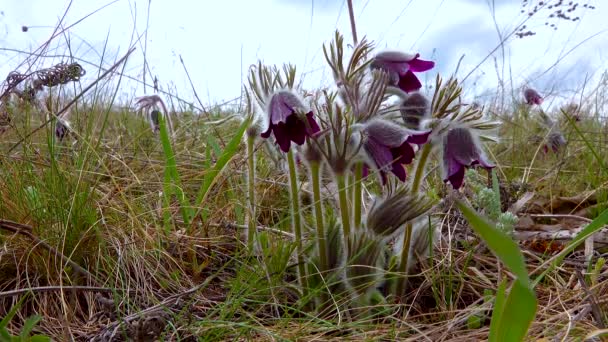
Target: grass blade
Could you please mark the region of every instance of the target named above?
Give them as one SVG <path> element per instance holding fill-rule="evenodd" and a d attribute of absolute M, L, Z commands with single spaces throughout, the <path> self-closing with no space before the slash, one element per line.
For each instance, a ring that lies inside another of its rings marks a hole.
<path fill-rule="evenodd" d="M 529 279 L 523 255 L 515 242 L 508 235 L 491 225 L 473 210 L 462 202 L 458 200 L 457 205 L 475 232 L 480 235 L 492 251 L 516 277 L 507 299 L 503 303 L 504 295 L 504 283 L 500 284 L 491 324 L 491 341 L 522 341 L 526 334 L 536 314 L 537 306 L 537 300 Z"/>
<path fill-rule="evenodd" d="M 537 300 L 533 291 L 529 286 L 525 286 L 519 281 L 514 281 L 512 287 L 504 305 L 498 324 L 497 333 L 495 341 L 511 341 L 516 342 L 523 341 L 531 324 L 535 317 L 537 308 Z"/>
<path fill-rule="evenodd" d="M 186 226 L 189 226 L 192 218 L 192 207 L 183 190 L 176 163 L 175 156 L 166 126 L 164 118 L 161 114 L 159 117 L 160 125 L 160 136 L 165 158 L 166 168 L 173 182 L 173 192 L 177 198 L 180 204 L 180 209 L 182 214 L 182 218 Z"/>
<path fill-rule="evenodd" d="M 229 162 L 237 153 L 244 134 L 252 119 L 248 118 L 242 122 L 236 133 L 227 145 L 214 166 L 206 172 L 203 183 L 196 198 L 196 202 L 199 208 L 194 218 L 198 215 L 209 191 L 209 190 L 215 182 L 218 175 L 222 172 Z"/>
<path fill-rule="evenodd" d="M 523 255 L 517 245 L 510 236 L 492 226 L 472 209 L 458 200 L 458 207 L 477 234 L 479 234 L 488 246 L 516 277 L 520 281 L 525 285 L 529 285 L 529 278 Z"/>
<path fill-rule="evenodd" d="M 499 324 L 502 320 L 503 313 L 505 305 L 505 296 L 507 281 L 506 279 L 503 279 L 499 286 L 497 290 L 493 309 L 492 318 L 490 324 L 489 338 L 489 342 L 495 342 L 499 341 L 499 331 L 500 327 Z"/>

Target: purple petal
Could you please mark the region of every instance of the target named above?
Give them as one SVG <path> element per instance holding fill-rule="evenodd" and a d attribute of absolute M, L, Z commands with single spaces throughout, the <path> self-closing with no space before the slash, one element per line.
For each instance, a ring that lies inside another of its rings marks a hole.
<path fill-rule="evenodd" d="M 311 110 L 310 112 L 306 114 L 306 116 L 308 123 L 309 128 L 308 129 L 308 134 L 311 136 L 315 135 L 316 133 L 320 132 L 320 128 L 316 121 L 314 120 L 313 113 Z"/>
<path fill-rule="evenodd" d="M 369 138 L 364 145 L 366 150 L 375 163 L 377 168 L 381 169 L 385 168 L 392 163 L 393 157 L 390 149 L 387 147 L 379 143 L 372 138 Z"/>
<path fill-rule="evenodd" d="M 409 164 L 412 162 L 415 155 L 414 149 L 412 147 L 409 142 L 404 142 L 400 147 L 390 149 L 393 156 L 393 160 L 395 160 L 395 163 L 404 164 Z"/>
<path fill-rule="evenodd" d="M 305 142 L 306 134 L 306 126 L 304 122 L 300 120 L 300 118 L 296 115 L 294 115 L 289 117 L 286 124 L 287 130 L 288 138 L 297 144 L 301 145 Z"/>
<path fill-rule="evenodd" d="M 402 165 L 398 163 L 394 163 L 392 167 L 392 172 L 397 178 L 403 182 L 405 182 L 406 178 L 406 171 L 403 165 Z"/>
<path fill-rule="evenodd" d="M 270 137 L 271 134 L 273 129 L 273 125 L 271 124 L 265 132 L 261 133 L 261 137 L 265 139 Z"/>
<path fill-rule="evenodd" d="M 473 162 L 480 159 L 482 153 L 481 152 L 471 132 L 465 128 L 454 128 L 449 131 L 444 142 L 444 158 L 453 159 L 465 166 L 471 166 Z"/>
<path fill-rule="evenodd" d="M 406 139 L 407 142 L 419 145 L 425 144 L 428 140 L 429 137 L 433 130 L 429 130 L 429 131 L 421 133 L 415 133 L 409 136 L 407 140 Z"/>
<path fill-rule="evenodd" d="M 369 174 L 369 168 L 367 164 L 363 164 L 362 173 L 362 178 L 367 178 Z"/>
<path fill-rule="evenodd" d="M 285 123 L 279 123 L 273 130 L 276 142 L 279 146 L 282 151 L 287 153 L 289 151 L 290 145 L 290 137 L 289 139 L 287 128 Z"/>
<path fill-rule="evenodd" d="M 489 170 L 495 167 L 495 165 L 488 160 L 487 160 L 486 156 L 482 154 L 478 160 L 477 161 L 481 166 Z"/>
<path fill-rule="evenodd" d="M 429 61 L 418 59 L 419 54 L 417 54 L 416 58 L 415 58 L 407 63 L 409 64 L 409 69 L 414 72 L 422 72 L 427 71 L 431 69 L 436 65 L 433 61 Z"/>
<path fill-rule="evenodd" d="M 456 174 L 462 169 L 464 169 L 464 165 L 460 163 L 456 160 L 452 158 L 451 158 L 447 160 L 447 169 L 446 167 L 447 177 L 445 178 L 449 178 Z"/>
<path fill-rule="evenodd" d="M 401 75 L 398 86 L 399 88 L 407 93 L 418 90 L 423 86 L 415 75 L 411 70 L 408 70 L 407 72 Z"/>
<path fill-rule="evenodd" d="M 292 114 L 294 113 L 293 108 L 283 101 L 283 97 L 281 93 L 277 93 L 271 98 L 269 106 L 269 111 L 270 123 L 273 124 L 285 123 Z"/>
<path fill-rule="evenodd" d="M 365 130 L 368 135 L 377 142 L 388 147 L 400 147 L 407 139 L 409 133 L 413 132 L 395 123 L 385 120 L 374 120 L 367 123 L 365 127 Z"/>
<path fill-rule="evenodd" d="M 465 174 L 464 170 L 465 170 L 464 166 L 460 165 L 459 169 L 447 179 L 452 185 L 454 189 L 459 189 L 462 185 L 464 181 L 464 174 Z"/>

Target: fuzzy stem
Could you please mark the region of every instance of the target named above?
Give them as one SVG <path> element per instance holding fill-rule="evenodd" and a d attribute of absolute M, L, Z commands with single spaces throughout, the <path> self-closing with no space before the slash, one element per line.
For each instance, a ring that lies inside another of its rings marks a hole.
<path fill-rule="evenodd" d="M 416 193 L 420 186 L 422 180 L 422 176 L 432 148 L 431 142 L 424 145 L 419 161 L 418 161 L 411 190 L 412 193 Z M 411 242 L 411 238 L 413 226 L 411 222 L 406 223 L 405 238 L 404 236 L 403 245 L 400 264 L 399 267 L 399 272 L 405 275 L 407 271 L 407 265 L 409 261 L 409 251 Z M 404 293 L 407 277 L 405 277 L 398 282 L 396 295 L 401 297 Z"/>
<path fill-rule="evenodd" d="M 291 191 L 291 204 L 293 223 L 293 232 L 295 236 L 297 252 L 297 258 L 300 283 L 304 297 L 307 292 L 306 271 L 303 256 L 304 252 L 303 250 L 301 224 L 300 207 L 299 199 L 295 160 L 292 149 L 290 149 L 287 155 L 289 168 L 289 172 Z"/>
<path fill-rule="evenodd" d="M 341 217 L 342 224 L 345 241 L 349 241 L 347 239 L 350 234 L 350 221 L 348 204 L 347 197 L 347 191 L 345 181 L 345 177 L 344 173 L 336 173 L 336 179 L 338 188 Z"/>
<path fill-rule="evenodd" d="M 355 165 L 354 188 L 354 197 L 353 201 L 354 211 L 354 229 L 360 228 L 361 224 L 362 195 L 362 183 L 363 167 L 363 163 L 358 163 Z"/>
<path fill-rule="evenodd" d="M 248 231 L 248 247 L 250 252 L 253 251 L 256 228 L 257 228 L 256 219 L 255 194 L 255 173 L 254 152 L 254 148 L 255 136 L 248 136 L 247 139 L 248 167 L 248 194 L 249 208 Z"/>
<path fill-rule="evenodd" d="M 313 193 L 314 208 L 316 221 L 317 237 L 320 261 L 320 269 L 322 272 L 327 271 L 329 264 L 327 257 L 324 224 L 321 197 L 320 172 L 320 166 L 319 162 L 313 161 L 310 164 L 310 168 L 312 181 Z"/>

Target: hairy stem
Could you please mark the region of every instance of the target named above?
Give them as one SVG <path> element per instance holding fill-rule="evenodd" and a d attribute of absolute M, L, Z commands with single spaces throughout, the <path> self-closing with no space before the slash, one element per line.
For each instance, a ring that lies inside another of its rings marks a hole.
<path fill-rule="evenodd" d="M 431 142 L 424 145 L 419 161 L 418 161 L 411 190 L 412 193 L 416 193 L 419 189 L 422 180 L 422 176 L 432 148 Z M 409 253 L 411 242 L 411 236 L 413 227 L 411 221 L 406 224 L 405 236 L 403 242 L 403 246 L 399 268 L 399 272 L 405 275 L 407 271 L 407 267 L 409 260 Z M 407 276 L 398 281 L 396 296 L 402 296 L 405 289 Z"/>
<path fill-rule="evenodd" d="M 339 196 L 339 200 L 342 224 L 345 241 L 347 241 L 347 238 L 350 234 L 350 221 L 348 204 L 347 197 L 347 192 L 344 172 L 336 174 L 336 179 L 338 188 Z"/>
<path fill-rule="evenodd" d="M 325 271 L 328 269 L 329 265 L 326 246 L 323 213 L 321 198 L 320 171 L 320 164 L 317 162 L 310 162 L 310 168 L 312 181 L 314 206 L 317 234 L 317 238 L 320 260 L 320 270 Z"/>
<path fill-rule="evenodd" d="M 289 169 L 289 173 L 291 192 L 291 204 L 293 224 L 293 231 L 296 240 L 297 256 L 300 283 L 303 295 L 306 295 L 307 290 L 306 271 L 303 256 L 304 252 L 303 250 L 301 224 L 300 207 L 299 199 L 295 160 L 292 149 L 287 154 Z"/>
<path fill-rule="evenodd" d="M 257 215 L 256 217 L 255 196 L 255 171 L 254 148 L 255 136 L 248 136 L 247 139 L 248 167 L 248 194 L 249 208 L 248 231 L 248 247 L 250 252 L 253 251 L 256 227 L 257 226 L 256 222 Z"/>
<path fill-rule="evenodd" d="M 355 165 L 354 188 L 353 208 L 354 212 L 354 229 L 360 228 L 361 224 L 362 215 L 361 211 L 362 207 L 362 183 L 363 167 L 363 163 L 358 163 Z"/>

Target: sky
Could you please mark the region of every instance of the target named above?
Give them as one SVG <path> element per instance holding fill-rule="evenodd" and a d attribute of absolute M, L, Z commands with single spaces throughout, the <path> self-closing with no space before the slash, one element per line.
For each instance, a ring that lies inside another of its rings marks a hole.
<path fill-rule="evenodd" d="M 180 97 L 196 103 L 193 87 L 204 105 L 217 104 L 239 97 L 249 67 L 260 59 L 267 64 L 294 63 L 306 88 L 312 89 L 330 85 L 331 75 L 324 59 L 322 45 L 329 42 L 338 28 L 348 43 L 352 42 L 347 6 L 344 0 L 144 0 L 73 0 L 62 23 L 68 32 L 55 38 L 46 53 L 49 57 L 40 59 L 36 67 L 47 67 L 62 61 L 69 62 L 70 51 L 88 71 L 83 86 L 98 76 L 100 65 L 107 69 L 135 43 L 136 50 L 130 57 L 123 73 L 142 81 L 144 52 L 152 75 L 158 77 L 161 89 L 176 91 Z M 574 13 L 582 19 L 575 22 L 548 19 L 550 12 L 545 6 L 530 18 L 528 14 L 539 1 L 528 0 L 529 5 L 522 8 L 522 0 L 353 0 L 358 35 L 374 42 L 377 51 L 388 49 L 422 54 L 421 58 L 436 61 L 436 68 L 420 77 L 425 85 L 432 85 L 437 72 L 446 78 L 454 73 L 464 82 L 466 97 L 483 99 L 494 94 L 501 78 L 508 89 L 529 86 L 554 99 L 571 100 L 581 89 L 593 87 L 606 69 L 605 47 L 608 42 L 608 7 L 598 0 L 586 2 L 596 7 L 592 10 L 583 7 L 584 0 Z M 50 38 L 69 5 L 69 0 L 3 0 L 0 4 L 0 80 L 12 70 L 25 71 L 26 52 L 34 51 Z M 122 100 L 154 92 L 135 81 L 125 81 L 118 94 Z M 537 34 L 522 39 L 510 38 L 501 46 L 500 41 L 523 23 Z M 27 32 L 22 31 L 22 26 L 28 26 Z M 550 27 L 555 22 L 557 31 Z"/>

